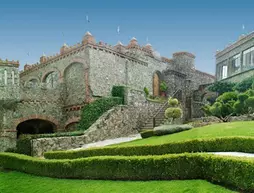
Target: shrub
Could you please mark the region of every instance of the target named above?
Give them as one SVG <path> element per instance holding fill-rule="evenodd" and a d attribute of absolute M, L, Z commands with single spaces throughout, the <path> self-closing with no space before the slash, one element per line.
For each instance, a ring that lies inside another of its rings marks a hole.
<path fill-rule="evenodd" d="M 233 108 L 234 108 L 234 112 L 238 115 L 244 114 L 245 112 L 245 104 L 242 102 L 238 100 L 238 101 L 235 102 Z"/>
<path fill-rule="evenodd" d="M 175 98 L 171 98 L 171 96 L 168 100 L 169 107 L 170 106 L 174 107 L 177 106 L 179 104 L 178 100 Z"/>
<path fill-rule="evenodd" d="M 161 155 L 173 153 L 196 152 L 243 152 L 254 153 L 254 137 L 219 137 L 221 138 L 203 139 L 195 139 L 183 141 L 178 141 L 157 145 L 150 145 L 128 146 L 119 146 L 113 147 L 115 146 L 100 148 L 95 148 L 78 150 L 46 152 L 43 156 L 47 159 L 74 159 L 86 157 L 100 156 L 111 155 L 136 156 L 153 155 Z"/>
<path fill-rule="evenodd" d="M 165 81 L 162 81 L 160 84 L 160 91 L 165 92 L 166 91 L 168 87 Z"/>
<path fill-rule="evenodd" d="M 250 98 L 250 96 L 254 96 L 254 90 L 252 89 L 250 89 L 245 92 Z"/>
<path fill-rule="evenodd" d="M 69 160 L 44 160 L 33 158 L 27 156 L 10 153 L 0 153 L 0 166 L 6 169 L 10 169 L 31 174 L 42 176 L 61 178 L 95 179 L 108 180 L 151 180 L 202 179 L 230 186 L 243 192 L 254 192 L 254 186 L 252 176 L 254 176 L 254 162 L 248 159 L 202 154 L 177 154 L 158 156 L 132 156 L 134 157 L 116 156 L 97 157 Z"/>
<path fill-rule="evenodd" d="M 118 97 L 122 99 L 122 104 L 126 104 L 125 99 L 125 92 L 126 86 L 113 86 L 111 93 L 112 96 L 114 97 Z"/>
<path fill-rule="evenodd" d="M 237 95 L 239 96 L 238 97 L 239 101 L 243 103 L 246 99 L 248 99 L 249 96 L 245 93 L 241 93 Z"/>
<path fill-rule="evenodd" d="M 248 106 L 248 110 L 251 112 L 254 112 L 254 97 L 250 97 L 245 101 L 247 108 Z"/>
<path fill-rule="evenodd" d="M 158 136 L 164 135 L 171 134 L 184 131 L 194 128 L 190 125 L 186 124 L 184 125 L 164 125 L 157 127 L 154 128 L 154 134 Z"/>
<path fill-rule="evenodd" d="M 79 125 L 79 129 L 81 130 L 85 130 L 89 128 L 95 121 L 107 111 L 114 107 L 114 106 L 122 104 L 123 101 L 122 98 L 116 97 L 103 97 L 87 105 L 82 109 L 81 118 Z"/>
<path fill-rule="evenodd" d="M 234 86 L 235 90 L 236 90 L 240 92 L 244 92 L 247 91 L 247 90 L 252 88 L 252 84 L 253 84 L 254 77 L 250 77 L 248 78 L 247 78 L 236 84 L 235 88 Z"/>
<path fill-rule="evenodd" d="M 68 136 L 78 136 L 83 135 L 83 131 L 74 131 L 72 132 L 63 132 L 48 134 L 42 134 L 24 135 L 20 135 L 19 139 L 17 140 L 16 151 L 18 153 L 27 155 L 31 155 L 32 151 L 31 142 L 32 139 L 45 138 L 61 137 Z"/>
<path fill-rule="evenodd" d="M 171 108 L 167 108 L 165 112 L 165 117 L 169 119 L 172 119 L 173 122 L 174 120 L 181 117 L 182 115 L 182 110 L 180 108 L 176 107 L 169 107 Z"/>
<path fill-rule="evenodd" d="M 140 133 L 142 138 L 148 138 L 154 136 L 154 132 L 153 129 L 149 129 L 151 130 L 145 130 L 141 132 Z"/>
<path fill-rule="evenodd" d="M 227 102 L 234 100 L 232 101 L 236 101 L 238 96 L 236 92 L 227 92 L 219 96 L 216 100 L 218 102 L 229 103 Z"/>
<path fill-rule="evenodd" d="M 216 92 L 220 95 L 226 92 L 231 92 L 235 89 L 233 89 L 235 85 L 235 83 L 227 82 L 223 82 L 219 81 L 217 82 L 216 82 L 209 86 L 208 89 L 209 91 Z"/>
<path fill-rule="evenodd" d="M 147 87 L 144 87 L 144 91 L 147 98 L 149 95 L 149 91 Z"/>

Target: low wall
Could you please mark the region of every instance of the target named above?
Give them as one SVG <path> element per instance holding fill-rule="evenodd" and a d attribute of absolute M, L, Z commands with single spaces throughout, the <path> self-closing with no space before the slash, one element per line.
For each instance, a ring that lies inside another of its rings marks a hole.
<path fill-rule="evenodd" d="M 32 145 L 32 156 L 43 156 L 43 152 L 58 150 L 65 150 L 79 148 L 86 144 L 104 140 L 108 139 L 112 139 L 120 137 L 124 137 L 129 135 L 138 133 L 138 130 L 145 122 L 160 106 L 159 104 L 146 102 L 148 103 L 138 104 L 135 106 L 118 106 L 112 109 L 105 113 L 87 130 L 86 130 L 82 136 L 65 137 L 47 138 L 35 139 L 31 141 Z"/>

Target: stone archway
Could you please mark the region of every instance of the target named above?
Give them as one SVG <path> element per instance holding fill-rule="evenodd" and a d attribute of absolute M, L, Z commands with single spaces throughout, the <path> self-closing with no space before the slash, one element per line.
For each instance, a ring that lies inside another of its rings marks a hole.
<path fill-rule="evenodd" d="M 26 120 L 18 124 L 16 128 L 17 130 L 17 138 L 22 134 L 39 134 L 50 133 L 54 133 L 55 128 L 56 130 L 56 125 L 54 123 L 47 120 L 37 119 L 28 119 L 30 120 Z"/>
<path fill-rule="evenodd" d="M 160 80 L 158 72 L 155 72 L 153 76 L 153 95 L 155 96 L 159 96 L 160 94 Z"/>

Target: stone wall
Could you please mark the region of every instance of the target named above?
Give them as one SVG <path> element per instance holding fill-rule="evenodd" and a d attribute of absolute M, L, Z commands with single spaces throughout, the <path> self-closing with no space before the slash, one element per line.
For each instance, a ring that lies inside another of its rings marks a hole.
<path fill-rule="evenodd" d="M 112 109 L 105 113 L 87 130 L 86 130 L 82 136 L 66 137 L 48 138 L 36 139 L 32 140 L 32 147 L 34 156 L 42 156 L 44 152 L 56 150 L 62 150 L 73 149 L 82 147 L 82 145 L 108 139 L 112 139 L 127 136 L 133 134 L 138 133 L 138 129 L 145 123 L 147 119 L 157 111 L 160 105 L 156 103 L 149 103 L 144 104 L 140 104 L 136 106 L 119 106 Z"/>
<path fill-rule="evenodd" d="M 0 152 L 4 151 L 10 148 L 11 148 L 15 149 L 16 145 L 16 132 L 8 131 L 0 131 Z"/>

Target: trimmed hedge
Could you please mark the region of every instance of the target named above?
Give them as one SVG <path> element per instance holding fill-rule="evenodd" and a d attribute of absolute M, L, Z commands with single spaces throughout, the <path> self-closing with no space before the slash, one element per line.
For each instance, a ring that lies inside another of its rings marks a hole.
<path fill-rule="evenodd" d="M 140 133 L 141 137 L 144 138 L 148 138 L 154 136 L 154 132 L 153 129 L 149 129 L 151 130 L 144 130 L 141 132 Z"/>
<path fill-rule="evenodd" d="M 75 131 L 71 132 L 63 132 L 47 134 L 41 134 L 25 135 L 21 135 L 17 141 L 17 146 L 16 152 L 21 154 L 30 155 L 31 155 L 32 149 L 31 145 L 31 141 L 32 139 L 45 138 L 61 137 L 68 136 L 79 136 L 84 134 L 83 131 Z"/>
<path fill-rule="evenodd" d="M 182 125 L 165 125 L 159 126 L 154 128 L 154 135 L 159 136 L 171 134 L 180 132 L 192 129 L 193 127 L 193 126 L 186 124 Z"/>
<path fill-rule="evenodd" d="M 115 155 L 127 156 L 154 155 L 161 155 L 173 153 L 198 152 L 227 152 L 234 151 L 243 152 L 254 153 L 254 137 L 221 137 L 223 138 L 201 139 L 196 139 L 183 141 L 179 141 L 158 145 L 151 145 L 129 146 L 116 146 L 100 148 L 95 148 L 79 150 L 63 151 L 46 152 L 43 156 L 47 159 L 74 159 L 88 157 L 96 156 Z"/>
<path fill-rule="evenodd" d="M 110 180 L 169 180 L 202 179 L 221 184 L 233 187 L 245 192 L 254 192 L 254 186 L 253 179 L 254 173 L 254 162 L 250 159 L 227 157 L 215 155 L 199 154 L 175 154 L 159 156 L 138 156 L 128 157 L 120 156 L 112 157 L 114 156 L 86 158 L 71 160 L 43 160 L 13 153 L 0 153 L 0 168 L 16 170 L 18 171 L 43 176 L 62 178 L 93 179 Z"/>
<path fill-rule="evenodd" d="M 117 105 L 121 105 L 122 103 L 122 98 L 116 97 L 104 97 L 99 99 L 85 106 L 82 110 L 81 119 L 79 125 L 79 129 L 82 130 L 86 130 L 102 115 L 113 107 Z"/>
<path fill-rule="evenodd" d="M 126 104 L 125 99 L 125 92 L 126 86 L 113 86 L 112 88 L 111 95 L 114 97 L 118 97 L 122 99 L 122 104 Z"/>

